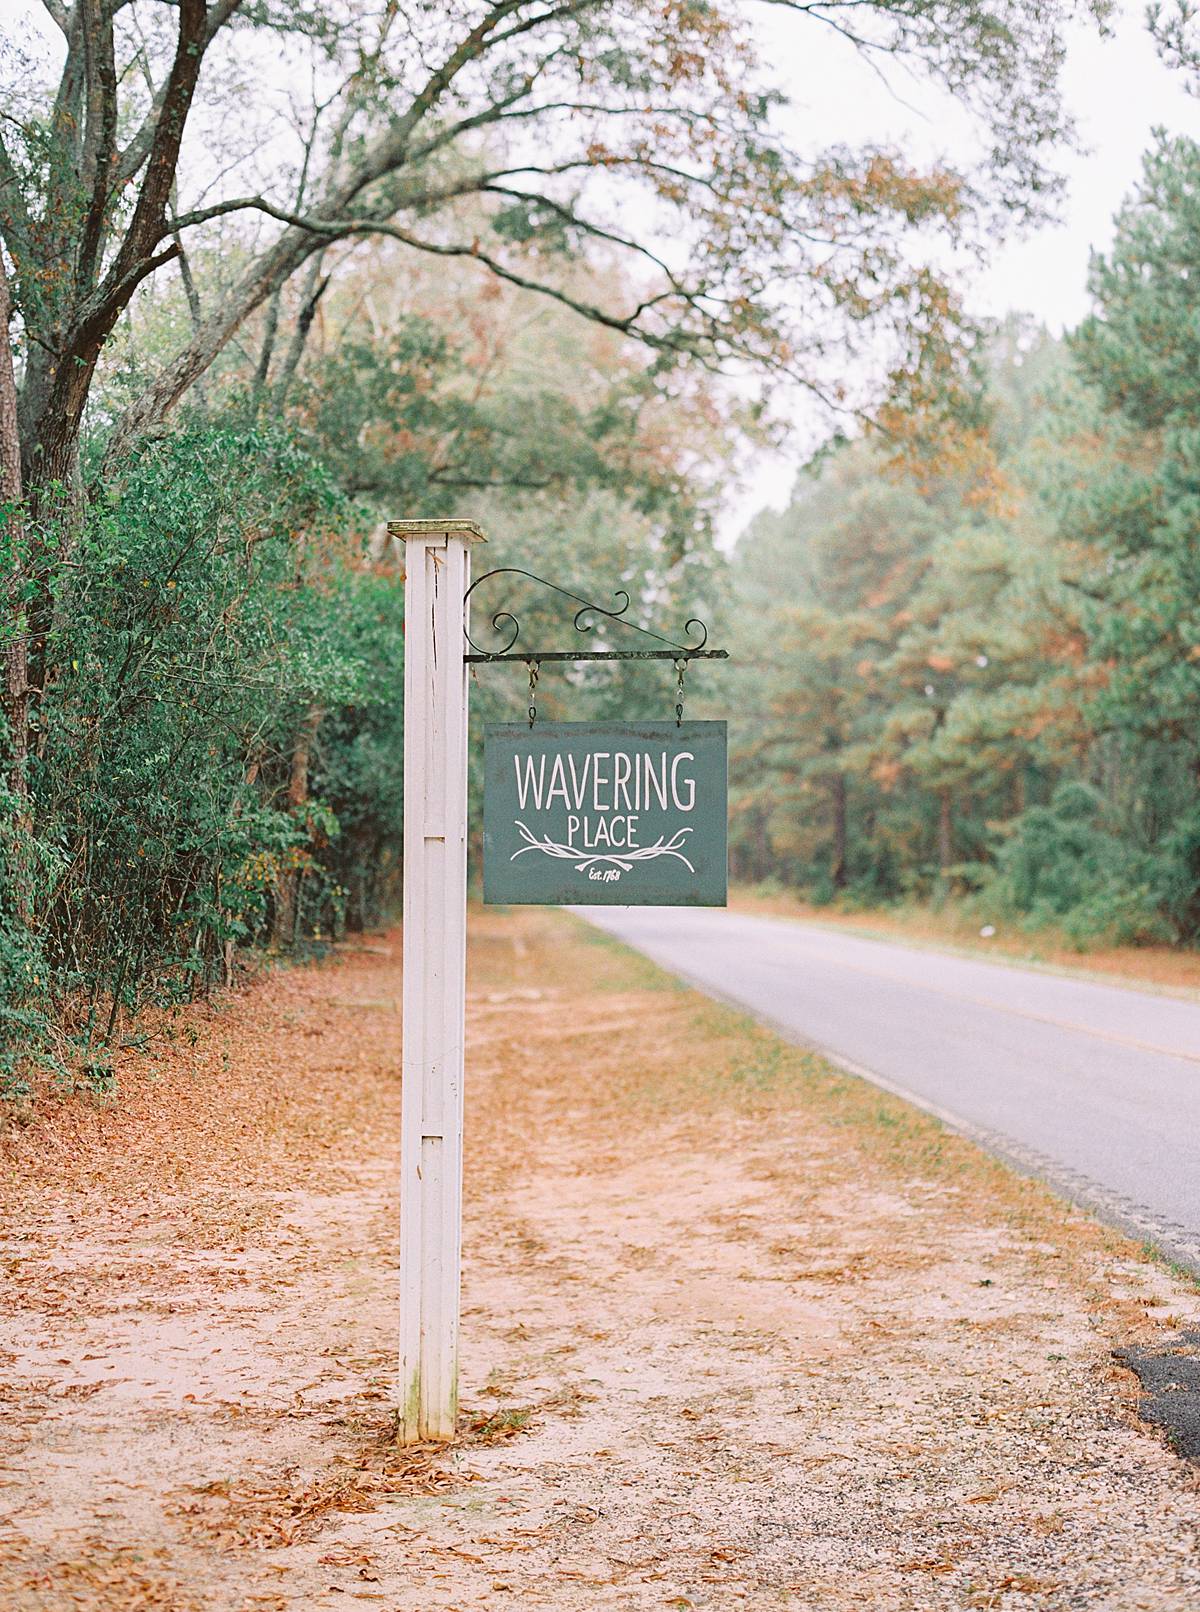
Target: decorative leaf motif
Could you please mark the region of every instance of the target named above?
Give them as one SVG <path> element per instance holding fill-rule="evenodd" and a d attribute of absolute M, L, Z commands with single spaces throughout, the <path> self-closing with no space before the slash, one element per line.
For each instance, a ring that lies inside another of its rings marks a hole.
<path fill-rule="evenodd" d="M 696 869 L 680 848 L 693 829 L 687 827 L 680 829 L 668 840 L 663 835 L 651 845 L 617 853 L 592 853 L 553 841 L 548 837 L 538 840 L 521 820 L 513 821 L 526 843 L 511 855 L 510 861 L 531 851 L 539 851 L 553 859 L 574 861 L 577 871 L 585 871 L 594 864 L 613 865 L 626 872 L 630 871 L 635 863 L 653 860 L 666 856 L 678 859 L 694 874 Z"/>

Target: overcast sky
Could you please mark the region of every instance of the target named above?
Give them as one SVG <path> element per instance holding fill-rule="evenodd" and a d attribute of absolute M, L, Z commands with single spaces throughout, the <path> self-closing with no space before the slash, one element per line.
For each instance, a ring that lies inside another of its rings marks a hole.
<path fill-rule="evenodd" d="M 1089 309 L 1086 282 L 1089 251 L 1109 245 L 1114 213 L 1134 187 L 1155 126 L 1200 138 L 1200 101 L 1186 93 L 1184 76 L 1163 66 L 1145 28 L 1143 0 L 1126 1 L 1113 21 L 1111 37 L 1103 41 L 1094 29 L 1074 28 L 1064 78 L 1065 98 L 1077 122 L 1084 151 L 1066 156 L 1059 166 L 1069 181 L 1058 224 L 1041 228 L 1029 238 L 999 247 L 990 266 L 966 286 L 969 305 L 981 314 L 998 316 L 1013 310 L 1029 311 L 1056 333 L 1074 326 Z M 805 33 L 805 58 L 787 83 L 789 42 L 797 36 L 769 13 L 762 27 L 781 80 L 796 102 L 790 115 L 800 136 L 825 124 L 833 137 L 895 139 L 916 156 L 953 151 L 956 140 L 968 137 L 953 107 L 932 101 L 915 88 L 904 88 L 905 105 L 895 99 L 833 40 L 818 45 L 821 70 L 814 72 L 810 38 Z M 792 450 L 758 459 L 739 494 L 740 517 L 732 517 L 722 539 L 732 541 L 747 515 L 765 504 L 786 505 L 805 437 L 802 429 Z"/>
<path fill-rule="evenodd" d="M 1136 187 L 1142 158 L 1156 126 L 1200 138 L 1200 101 L 1185 92 L 1185 75 L 1164 67 L 1144 26 L 1144 5 L 1125 6 L 1112 38 L 1106 41 L 1080 28 L 1074 37 L 1065 80 L 1067 99 L 1078 121 L 1086 151 L 1064 164 L 1069 183 L 1063 225 L 1041 230 L 1031 240 L 1004 248 L 978 286 L 979 304 L 992 313 L 1027 307 L 1057 332 L 1074 325 L 1087 312 L 1086 275 L 1089 251 L 1110 243 L 1113 216 L 1123 199 Z"/>

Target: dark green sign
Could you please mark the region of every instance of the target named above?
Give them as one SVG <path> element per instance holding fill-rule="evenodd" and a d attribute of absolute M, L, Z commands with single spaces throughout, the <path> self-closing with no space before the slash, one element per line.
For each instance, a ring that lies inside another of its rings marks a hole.
<path fill-rule="evenodd" d="M 487 724 L 485 730 L 484 844 L 483 877 L 485 903 L 512 904 L 725 905 L 727 897 L 727 769 L 724 721 L 630 723 Z"/>

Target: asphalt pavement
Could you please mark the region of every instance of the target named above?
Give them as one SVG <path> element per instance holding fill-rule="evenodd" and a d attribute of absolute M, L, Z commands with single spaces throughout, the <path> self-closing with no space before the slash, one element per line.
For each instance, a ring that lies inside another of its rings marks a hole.
<path fill-rule="evenodd" d="M 715 909 L 590 907 L 573 910 L 709 994 L 742 1007 L 794 1042 L 820 1049 L 854 1072 L 915 1103 L 1200 1274 L 1200 1001 L 856 936 L 816 924 Z"/>

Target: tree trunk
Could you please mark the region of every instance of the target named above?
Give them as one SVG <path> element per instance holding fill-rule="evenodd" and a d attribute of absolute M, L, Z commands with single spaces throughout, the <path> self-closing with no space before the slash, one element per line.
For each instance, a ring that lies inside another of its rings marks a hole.
<path fill-rule="evenodd" d="M 86 117 L 78 180 L 86 212 L 76 238 L 66 243 L 66 256 L 53 266 L 71 269 L 75 293 L 63 329 L 50 344 L 46 359 L 33 362 L 22 415 L 26 487 L 33 507 L 38 497 L 78 499 L 78 445 L 84 412 L 101 351 L 141 282 L 179 254 L 179 244 L 162 245 L 181 143 L 208 42 L 230 11 L 218 6 L 212 19 L 205 0 L 177 0 L 178 29 L 174 57 L 162 89 L 157 117 L 149 128 L 145 147 L 129 177 L 144 165 L 144 174 L 121 241 L 107 263 L 102 246 L 110 229 L 113 186 L 121 160 L 117 147 L 117 80 L 113 60 L 113 7 L 80 7 Z"/>
<path fill-rule="evenodd" d="M 321 269 L 324 258 L 324 253 L 313 256 L 306 279 L 301 309 L 296 322 L 288 352 L 274 391 L 275 408 L 282 409 L 301 359 L 321 299 L 330 282 L 330 276 L 321 276 Z"/>
<path fill-rule="evenodd" d="M 1012 815 L 1021 816 L 1027 808 L 1027 783 L 1024 765 L 1017 765 L 1013 775 L 1013 786 Z"/>
<path fill-rule="evenodd" d="M 0 653 L 3 682 L 0 686 L 0 705 L 9 735 L 8 787 L 20 800 L 27 798 L 26 760 L 28 755 L 29 703 L 27 644 L 22 595 L 25 576 L 23 497 L 17 398 L 11 347 L 8 334 L 11 306 L 5 265 L 0 255 L 0 504 L 9 507 L 5 519 L 13 551 L 2 585 L 6 608 L 0 633 L 3 643 Z"/>
<path fill-rule="evenodd" d="M 1200 844 L 1193 841 L 1189 848 L 1188 857 L 1189 891 L 1179 910 L 1177 923 L 1182 940 L 1194 942 L 1200 934 Z M 1200 792 L 1200 756 L 1192 762 L 1192 776 L 1194 784 Z"/>
<path fill-rule="evenodd" d="M 255 411 L 259 409 L 268 381 L 278 328 L 283 284 L 277 286 L 268 301 L 264 333 L 258 362 L 252 386 L 252 398 Z M 194 329 L 200 329 L 202 321 L 198 318 L 194 318 Z M 199 379 L 193 384 L 200 385 Z"/>
<path fill-rule="evenodd" d="M 295 818 L 299 817 L 309 798 L 308 780 L 312 749 L 325 710 L 313 705 L 306 713 L 300 725 L 293 748 L 287 800 L 290 813 Z M 286 947 L 294 946 L 299 915 L 298 904 L 300 873 L 290 868 L 279 873 L 276 884 L 273 938 L 276 945 Z"/>
<path fill-rule="evenodd" d="M 756 864 L 755 873 L 756 880 L 761 881 L 771 876 L 774 870 L 772 863 L 771 850 L 768 828 L 768 815 L 766 811 L 761 810 L 756 814 L 754 843 Z"/>
<path fill-rule="evenodd" d="M 845 775 L 838 772 L 832 780 L 833 825 L 834 829 L 834 848 L 832 874 L 832 881 L 835 891 L 843 891 L 848 883 L 847 864 L 847 787 Z"/>
<path fill-rule="evenodd" d="M 939 793 L 939 808 L 937 848 L 939 875 L 943 883 L 947 881 L 949 868 L 953 860 L 953 827 L 951 791 L 944 787 Z"/>

